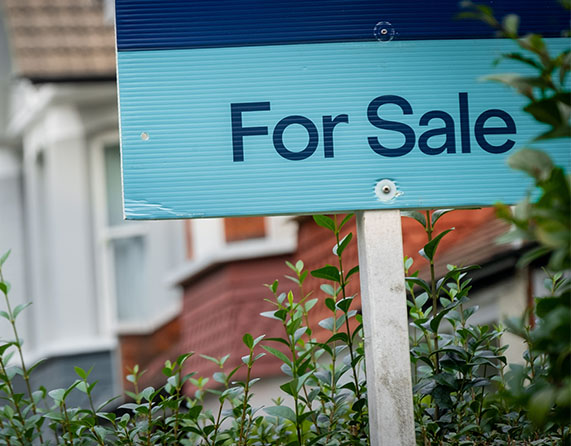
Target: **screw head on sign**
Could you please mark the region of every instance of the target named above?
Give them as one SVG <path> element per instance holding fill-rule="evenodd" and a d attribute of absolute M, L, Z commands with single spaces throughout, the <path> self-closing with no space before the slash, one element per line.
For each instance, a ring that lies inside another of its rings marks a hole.
<path fill-rule="evenodd" d="M 396 34 L 396 31 L 390 22 L 384 21 L 379 21 L 375 26 L 373 30 L 374 37 L 380 42 L 387 42 L 392 41 Z"/>
<path fill-rule="evenodd" d="M 395 198 L 398 194 L 397 188 L 395 183 L 391 180 L 387 179 L 382 179 L 376 184 L 375 189 L 375 194 L 378 200 L 384 202 L 390 201 Z"/>

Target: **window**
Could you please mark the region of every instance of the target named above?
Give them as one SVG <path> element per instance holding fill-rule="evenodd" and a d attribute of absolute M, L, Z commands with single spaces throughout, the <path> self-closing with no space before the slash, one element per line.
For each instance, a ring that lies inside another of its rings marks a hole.
<path fill-rule="evenodd" d="M 120 151 L 116 133 L 107 137 L 102 138 L 93 145 L 92 154 L 93 189 L 98 247 L 97 253 L 101 293 L 105 298 L 107 317 L 112 321 L 119 324 L 145 320 L 148 312 L 146 283 L 147 279 L 148 241 L 148 226 L 145 222 L 123 221 Z"/>
<path fill-rule="evenodd" d="M 225 238 L 227 242 L 232 242 L 265 237 L 266 233 L 265 226 L 265 221 L 264 217 L 235 217 L 233 218 L 225 218 L 224 222 Z"/>
<path fill-rule="evenodd" d="M 144 303 L 145 288 L 144 283 L 146 276 L 146 236 L 145 223 L 123 220 L 120 151 L 118 144 L 104 145 L 103 154 L 104 158 L 106 210 L 106 226 L 105 230 L 109 259 L 112 265 L 113 293 L 115 295 L 117 322 L 137 320 L 144 316 Z"/>

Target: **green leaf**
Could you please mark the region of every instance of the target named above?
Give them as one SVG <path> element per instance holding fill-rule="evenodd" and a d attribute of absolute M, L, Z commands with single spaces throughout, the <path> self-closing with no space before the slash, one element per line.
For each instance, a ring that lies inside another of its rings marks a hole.
<path fill-rule="evenodd" d="M 65 393 L 65 389 L 60 388 L 52 390 L 48 392 L 48 394 L 58 405 L 62 403 Z"/>
<path fill-rule="evenodd" d="M 101 411 L 103 408 L 112 402 L 119 398 L 120 398 L 120 396 L 116 396 L 107 400 L 101 404 L 99 406 L 96 411 L 97 412 Z"/>
<path fill-rule="evenodd" d="M 285 354 L 278 350 L 272 347 L 266 345 L 262 345 L 262 348 L 268 352 L 269 353 L 276 357 L 286 364 L 290 366 L 291 366 L 291 362 L 290 360 Z"/>
<path fill-rule="evenodd" d="M 254 340 L 252 335 L 248 333 L 246 333 L 243 337 L 243 343 L 250 349 L 252 349 Z"/>
<path fill-rule="evenodd" d="M 314 215 L 313 218 L 316 224 L 332 231 L 335 231 L 335 223 L 333 219 L 327 216 L 323 215 Z"/>
<path fill-rule="evenodd" d="M 180 366 L 182 366 L 186 361 L 187 360 L 195 354 L 192 352 L 188 353 L 182 354 L 178 356 L 175 362 Z"/>
<path fill-rule="evenodd" d="M 451 228 L 444 231 L 439 234 L 431 241 L 425 245 L 424 249 L 420 251 L 421 255 L 431 261 L 433 260 L 436 250 L 439 244 L 443 237 L 455 228 Z"/>
<path fill-rule="evenodd" d="M 298 329 L 297 329 L 294 334 L 294 343 L 298 343 L 297 342 L 307 331 L 307 327 L 302 327 Z"/>
<path fill-rule="evenodd" d="M 333 287 L 329 284 L 322 284 L 320 287 L 321 290 L 326 294 L 330 296 L 335 297 L 336 295 L 336 293 Z"/>
<path fill-rule="evenodd" d="M 76 373 L 80 378 L 85 380 L 87 377 L 87 373 L 80 367 L 75 366 L 74 369 Z"/>
<path fill-rule="evenodd" d="M 305 311 L 308 312 L 316 305 L 319 300 L 320 299 L 314 298 L 309 300 L 305 303 Z"/>
<path fill-rule="evenodd" d="M 145 400 L 150 402 L 152 399 L 151 397 L 155 390 L 154 388 L 149 386 L 150 387 L 146 387 L 141 393 L 142 398 Z"/>
<path fill-rule="evenodd" d="M 311 271 L 312 276 L 323 279 L 330 280 L 337 282 L 340 282 L 340 273 L 337 267 L 329 265 L 325 265 L 327 266 L 320 268 L 316 270 Z"/>
<path fill-rule="evenodd" d="M 544 62 L 547 55 L 547 50 L 545 42 L 541 36 L 537 34 L 529 34 L 519 39 L 518 38 L 518 43 L 521 47 L 525 49 L 533 52 L 541 57 Z"/>
<path fill-rule="evenodd" d="M 561 59 L 559 64 L 560 68 L 559 79 L 561 85 L 564 85 L 567 74 L 571 68 L 571 50 L 566 50 L 557 57 Z M 569 4 L 571 4 L 571 0 L 564 0 Z M 571 9 L 571 6 L 570 8 L 567 9 Z"/>
<path fill-rule="evenodd" d="M 327 330 L 332 331 L 334 330 L 334 324 L 335 322 L 333 317 L 330 317 L 319 321 L 318 325 Z"/>
<path fill-rule="evenodd" d="M 278 312 L 276 311 L 266 311 L 259 314 L 264 317 L 282 321 L 282 319 L 281 319 L 274 314 Z"/>
<path fill-rule="evenodd" d="M 514 14 L 508 14 L 503 18 L 502 22 L 502 26 L 507 35 L 511 37 L 516 37 L 518 34 L 519 24 L 520 20 L 518 15 Z"/>
<path fill-rule="evenodd" d="M 539 181 L 543 181 L 549 178 L 554 167 L 550 157 L 544 152 L 539 150 L 528 148 L 524 148 L 511 155 L 508 159 L 508 165 L 513 169 L 524 171 L 534 178 Z"/>
<path fill-rule="evenodd" d="M 222 372 L 215 372 L 212 376 L 214 380 L 215 381 L 219 383 L 224 384 L 226 383 L 226 375 Z M 247 358 L 249 358 L 248 356 Z"/>
<path fill-rule="evenodd" d="M 337 302 L 337 307 L 342 311 L 346 313 L 348 310 L 353 300 L 353 298 L 351 297 L 347 297 Z"/>
<path fill-rule="evenodd" d="M 63 397 L 64 401 L 67 397 L 71 392 L 74 389 L 82 382 L 78 380 L 76 380 L 73 384 L 66 389 L 65 390 Z"/>
<path fill-rule="evenodd" d="M 276 294 L 279 283 L 278 280 L 274 280 L 274 281 L 271 285 L 267 285 L 274 294 L 275 292 Z"/>
<path fill-rule="evenodd" d="M 528 405 L 528 415 L 535 424 L 540 426 L 544 424 L 551 409 L 554 403 L 555 397 L 555 392 L 553 388 L 549 387 L 550 388 L 543 389 L 532 395 Z"/>
<path fill-rule="evenodd" d="M 359 265 L 358 265 L 350 269 L 345 278 L 345 280 L 347 280 L 354 274 L 358 272 L 359 272 Z"/>
<path fill-rule="evenodd" d="M 278 342 L 283 344 L 287 346 L 289 349 L 290 344 L 287 339 L 272 337 L 270 338 L 266 338 L 266 341 Z"/>
<path fill-rule="evenodd" d="M 423 307 L 428 300 L 429 298 L 429 296 L 427 292 L 423 292 L 423 293 L 416 297 L 415 299 L 415 303 L 416 307 L 421 308 Z"/>
<path fill-rule="evenodd" d="M 13 311 L 13 316 L 15 320 L 20 313 L 22 311 L 26 308 L 30 306 L 33 303 L 29 302 L 28 303 L 22 304 L 19 305 L 15 307 Z"/>
<path fill-rule="evenodd" d="M 326 342 L 328 344 L 337 341 L 341 341 L 348 344 L 349 338 L 346 332 L 339 332 L 329 338 Z"/>
<path fill-rule="evenodd" d="M 456 302 L 456 304 L 452 305 L 447 308 L 440 311 L 430 322 L 430 327 L 434 333 L 438 332 L 439 326 L 442 319 L 446 314 L 456 307 L 459 303 L 460 302 Z"/>
<path fill-rule="evenodd" d="M 275 406 L 269 407 L 264 409 L 267 414 L 280 418 L 284 418 L 290 421 L 295 424 L 296 422 L 296 416 L 294 411 L 290 408 L 286 406 Z"/>
<path fill-rule="evenodd" d="M 274 314 L 277 319 L 278 317 L 278 320 L 285 321 L 287 317 L 287 311 L 284 309 L 279 309 L 281 310 L 277 310 Z"/>
<path fill-rule="evenodd" d="M 402 211 L 401 214 L 402 216 L 412 218 L 422 225 L 424 229 L 426 226 L 426 221 L 425 217 L 421 212 L 415 211 Z"/>
<path fill-rule="evenodd" d="M 0 258 L 0 268 L 1 268 L 8 258 L 11 253 L 11 250 L 8 250 L 7 252 L 3 254 Z"/>
<path fill-rule="evenodd" d="M 530 57 L 527 57 L 520 53 L 514 53 L 510 53 L 502 54 L 500 58 L 495 61 L 496 66 L 500 61 L 502 59 L 506 59 L 515 60 L 521 62 L 541 71 L 542 67 L 536 60 Z"/>
<path fill-rule="evenodd" d="M 440 373 L 433 376 L 434 380 L 439 384 L 452 390 L 457 390 L 458 386 L 458 381 L 453 374 L 447 373 Z"/>
<path fill-rule="evenodd" d="M 111 413 L 99 412 L 98 410 L 97 416 L 106 420 L 112 423 L 114 423 L 116 419 L 117 415 L 115 413 Z"/>
<path fill-rule="evenodd" d="M 296 392 L 299 392 L 309 377 L 313 375 L 314 371 L 310 371 L 308 372 L 296 379 Z"/>
<path fill-rule="evenodd" d="M 551 250 L 551 248 L 547 247 L 540 246 L 530 250 L 524 253 L 520 258 L 517 263 L 518 268 L 523 268 L 531 263 L 535 260 L 540 258 L 548 254 Z"/>
<path fill-rule="evenodd" d="M 297 379 L 293 379 L 293 380 L 287 382 L 281 385 L 280 386 L 281 391 L 282 390 L 289 395 L 294 396 L 296 395 L 296 387 Z"/>
<path fill-rule="evenodd" d="M 428 293 L 432 292 L 431 291 L 430 285 L 425 281 L 422 279 L 415 277 L 406 277 L 405 279 L 408 283 L 412 283 L 414 285 L 420 286 L 422 289 Z"/>
<path fill-rule="evenodd" d="M 560 108 L 560 99 L 556 96 L 534 101 L 524 107 L 524 111 L 530 114 L 539 122 L 545 123 L 555 127 L 566 123 L 566 119 L 562 116 Z"/>
<path fill-rule="evenodd" d="M 119 405 L 119 409 L 135 410 L 139 408 L 140 406 L 139 404 L 133 403 L 126 403 L 120 406 Z"/>
<path fill-rule="evenodd" d="M 339 229 L 340 231 L 343 227 L 354 215 L 355 214 L 351 213 L 346 215 L 339 225 Z"/>
<path fill-rule="evenodd" d="M 202 354 L 199 355 L 203 358 L 218 365 L 220 365 L 220 360 L 214 357 L 208 355 Z"/>
<path fill-rule="evenodd" d="M 333 254 L 339 257 L 340 257 L 345 249 L 352 239 L 353 235 L 350 231 L 339 243 L 339 245 L 335 244 L 332 250 Z"/>
<path fill-rule="evenodd" d="M 325 300 L 325 304 L 328 309 L 332 311 L 336 310 L 335 309 L 335 300 L 331 298 L 326 298 Z"/>
<path fill-rule="evenodd" d="M 186 416 L 193 420 L 196 420 L 199 416 L 202 411 L 202 406 L 198 405 L 196 406 L 190 407 L 187 412 Z"/>
<path fill-rule="evenodd" d="M 453 403 L 451 398 L 449 389 L 443 386 L 438 385 L 432 390 L 431 394 L 434 400 L 439 407 L 449 409 L 452 407 Z"/>
<path fill-rule="evenodd" d="M 411 268 L 413 264 L 413 259 L 410 257 L 406 257 L 405 255 L 404 263 L 404 267 L 407 272 L 410 268 Z"/>
<path fill-rule="evenodd" d="M 265 336 L 267 335 L 263 334 L 254 339 L 253 343 L 253 347 L 254 347 L 261 342 L 261 340 L 265 338 Z"/>
<path fill-rule="evenodd" d="M 86 394 L 88 394 L 89 390 L 89 388 L 85 381 L 82 381 L 76 386 L 78 390 Z"/>
<path fill-rule="evenodd" d="M 432 213 L 431 222 L 432 226 L 434 226 L 439 219 L 444 215 L 454 210 L 452 209 L 440 209 L 442 210 L 437 210 Z"/>
<path fill-rule="evenodd" d="M 571 127 L 568 123 L 564 123 L 544 133 L 533 139 L 533 141 L 541 141 L 545 140 L 563 138 L 567 138 L 571 137 Z"/>
<path fill-rule="evenodd" d="M 545 297 L 536 299 L 536 313 L 538 317 L 542 318 L 546 317 L 549 313 L 562 303 L 562 299 L 558 297 Z"/>
<path fill-rule="evenodd" d="M 513 88 L 524 94 L 530 94 L 534 88 L 538 88 L 549 89 L 550 87 L 549 83 L 541 77 L 529 76 L 524 76 L 512 73 L 506 73 L 502 74 L 497 74 L 485 76 L 480 80 L 498 82 Z"/>

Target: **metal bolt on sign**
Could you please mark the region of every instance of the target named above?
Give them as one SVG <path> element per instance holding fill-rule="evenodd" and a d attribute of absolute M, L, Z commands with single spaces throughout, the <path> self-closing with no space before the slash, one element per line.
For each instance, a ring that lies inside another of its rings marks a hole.
<path fill-rule="evenodd" d="M 392 200 L 398 196 L 399 194 L 396 184 L 392 180 L 386 179 L 381 179 L 375 187 L 375 194 L 378 200 L 384 202 Z"/>

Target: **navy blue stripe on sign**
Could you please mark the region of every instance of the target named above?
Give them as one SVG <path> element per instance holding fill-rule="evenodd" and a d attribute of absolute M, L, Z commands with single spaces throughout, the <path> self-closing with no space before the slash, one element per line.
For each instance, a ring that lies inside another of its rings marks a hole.
<path fill-rule="evenodd" d="M 352 41 L 370 41 L 375 39 L 422 40 L 476 38 L 494 37 L 494 30 L 476 20 L 457 20 L 456 15 L 461 11 L 458 0 L 290 0 L 286 1 L 266 0 L 116 0 L 117 47 L 119 51 L 155 49 L 191 48 Z M 554 0 L 488 0 L 478 3 L 491 5 L 497 18 L 513 12 L 521 17 L 521 32 L 536 32 L 548 37 L 559 37 L 562 30 L 569 28 L 569 14 Z M 380 22 L 389 22 L 378 27 L 375 34 L 375 26 Z"/>

